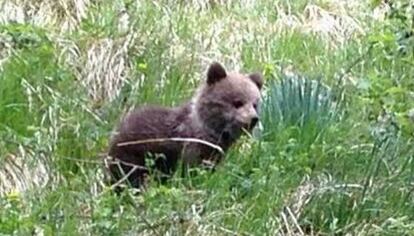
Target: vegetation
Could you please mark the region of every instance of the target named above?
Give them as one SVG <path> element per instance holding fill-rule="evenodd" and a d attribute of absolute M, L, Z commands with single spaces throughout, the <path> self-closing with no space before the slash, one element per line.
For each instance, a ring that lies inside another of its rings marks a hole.
<path fill-rule="evenodd" d="M 283 0 L 279 1 L 210 1 L 204 0 L 182 1 L 136 1 L 128 0 L 100 1 L 78 0 L 54 1 L 2 0 L 0 8 L 0 235 L 165 235 L 414 235 L 414 125 L 414 23 L 413 2 L 409 0 L 391 1 Z M 166 185 L 151 183 L 147 191 L 138 196 L 129 190 L 117 197 L 104 182 L 103 160 L 111 133 L 121 114 L 136 105 L 151 103 L 172 106 L 189 99 L 204 75 L 208 64 L 214 60 L 221 61 L 228 69 L 247 71 L 262 71 L 266 81 L 262 107 L 262 124 L 252 137 L 246 136 L 226 155 L 226 159 L 215 173 L 203 172 L 191 178 L 176 176 Z"/>

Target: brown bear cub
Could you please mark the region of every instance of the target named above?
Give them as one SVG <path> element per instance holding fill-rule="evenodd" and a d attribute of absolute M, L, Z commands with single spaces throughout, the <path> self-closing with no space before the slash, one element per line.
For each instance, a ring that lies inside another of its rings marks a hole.
<path fill-rule="evenodd" d="M 263 82 L 262 76 L 256 73 L 248 75 L 233 72 L 228 74 L 220 63 L 212 63 L 209 68 L 207 74 L 207 79 L 200 87 L 191 101 L 175 108 L 153 107 L 143 107 L 135 110 L 126 115 L 120 124 L 117 132 L 112 138 L 109 152 L 109 156 L 112 160 L 108 167 L 112 178 L 112 183 L 119 183 L 124 182 L 136 188 L 141 187 L 150 171 L 155 170 L 162 175 L 161 180 L 165 180 L 175 172 L 178 160 L 181 160 L 184 166 L 194 166 L 208 163 L 214 166 L 222 157 L 222 151 L 226 151 L 242 134 L 245 130 L 250 131 L 258 121 L 258 105 L 260 98 L 260 92 Z M 146 162 L 150 157 L 154 168 L 150 168 Z"/>

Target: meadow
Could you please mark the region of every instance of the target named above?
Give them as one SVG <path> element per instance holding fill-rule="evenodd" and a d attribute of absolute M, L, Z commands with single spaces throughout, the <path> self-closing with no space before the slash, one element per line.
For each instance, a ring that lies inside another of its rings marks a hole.
<path fill-rule="evenodd" d="M 153 0 L 0 0 L 0 235 L 414 235 L 414 2 L 410 0 L 391 1 L 289 0 L 270 1 L 196 0 L 185 1 Z M 228 70 L 257 71 L 263 73 L 265 80 L 261 110 L 261 124 L 252 135 L 245 135 L 226 155 L 225 160 L 214 173 L 201 170 L 197 176 L 186 178 L 175 176 L 164 186 L 152 181 L 146 191 L 139 195 L 127 190 L 118 197 L 104 181 L 104 159 L 110 136 L 121 115 L 136 106 L 147 104 L 174 106 L 190 98 L 199 84 L 204 80 L 207 67 L 213 61 L 220 61 Z"/>

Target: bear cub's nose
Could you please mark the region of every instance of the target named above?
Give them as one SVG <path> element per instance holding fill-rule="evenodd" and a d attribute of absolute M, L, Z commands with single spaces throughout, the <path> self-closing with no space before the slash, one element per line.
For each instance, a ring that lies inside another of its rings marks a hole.
<path fill-rule="evenodd" d="M 258 121 L 259 121 L 258 117 L 253 117 L 251 120 L 250 127 L 253 128 L 254 128 Z"/>

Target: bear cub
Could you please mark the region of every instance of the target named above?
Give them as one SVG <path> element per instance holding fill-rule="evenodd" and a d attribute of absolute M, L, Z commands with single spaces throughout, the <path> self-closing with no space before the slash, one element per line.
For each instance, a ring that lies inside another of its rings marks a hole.
<path fill-rule="evenodd" d="M 199 88 L 192 100 L 178 107 L 171 108 L 148 106 L 135 109 L 124 117 L 120 123 L 116 133 L 111 139 L 108 156 L 112 159 L 108 165 L 112 183 L 125 183 L 137 188 L 142 187 L 148 174 L 154 170 L 161 175 L 160 180 L 164 181 L 173 174 L 176 169 L 178 160 L 182 161 L 184 168 L 207 164 L 214 167 L 220 160 L 227 149 L 246 131 L 251 131 L 259 120 L 258 113 L 258 107 L 260 100 L 260 92 L 263 82 L 262 76 L 257 73 L 246 75 L 235 72 L 227 72 L 221 64 L 215 62 L 210 65 L 207 72 L 207 78 Z M 150 168 L 146 162 L 148 158 L 153 161 Z M 194 142 L 190 140 L 201 140 L 213 145 L 200 142 Z"/>

